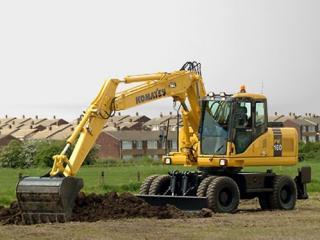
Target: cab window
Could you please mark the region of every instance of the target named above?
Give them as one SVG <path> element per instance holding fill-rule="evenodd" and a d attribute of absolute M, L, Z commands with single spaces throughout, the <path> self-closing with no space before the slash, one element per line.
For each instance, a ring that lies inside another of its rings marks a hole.
<path fill-rule="evenodd" d="M 266 106 L 265 108 L 266 104 L 265 102 L 256 102 L 255 105 L 255 138 L 256 138 L 262 134 L 267 130 L 267 125 Z"/>

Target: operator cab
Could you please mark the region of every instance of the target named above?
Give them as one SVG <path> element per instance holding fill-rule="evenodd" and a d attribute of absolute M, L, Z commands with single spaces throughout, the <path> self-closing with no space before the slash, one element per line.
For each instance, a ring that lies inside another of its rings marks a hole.
<path fill-rule="evenodd" d="M 244 86 L 242 86 L 240 92 L 233 95 L 229 95 L 225 93 L 216 94 L 210 93 L 202 101 L 202 115 L 200 127 L 201 150 L 201 154 L 208 155 L 227 155 L 227 143 L 230 142 L 234 144 L 235 148 L 235 153 L 238 154 L 245 152 L 245 151 L 253 141 L 267 131 L 267 102 L 265 96 L 258 94 L 252 94 L 246 93 Z"/>

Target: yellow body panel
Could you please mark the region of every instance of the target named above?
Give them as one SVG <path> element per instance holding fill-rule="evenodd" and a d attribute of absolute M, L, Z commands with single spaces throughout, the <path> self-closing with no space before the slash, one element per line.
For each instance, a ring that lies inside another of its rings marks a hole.
<path fill-rule="evenodd" d="M 171 165 L 177 165 L 194 166 L 203 167 L 220 167 L 219 163 L 220 159 L 227 159 L 227 167 L 237 167 L 260 166 L 285 166 L 297 164 L 298 158 L 298 138 L 297 131 L 293 128 L 281 128 L 281 133 L 282 137 L 281 141 L 281 156 L 275 156 L 274 147 L 275 149 L 275 135 L 272 128 L 268 128 L 268 131 L 259 137 L 253 142 L 249 146 L 246 151 L 240 154 L 236 154 L 233 143 L 228 143 L 227 151 L 227 155 L 201 155 L 198 147 L 198 152 L 199 154 L 196 162 L 191 162 L 185 155 L 178 153 L 170 153 L 169 156 L 171 159 Z"/>

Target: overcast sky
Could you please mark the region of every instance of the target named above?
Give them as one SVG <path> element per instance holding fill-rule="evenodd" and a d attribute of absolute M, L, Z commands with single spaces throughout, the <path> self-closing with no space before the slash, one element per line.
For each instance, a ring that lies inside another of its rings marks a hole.
<path fill-rule="evenodd" d="M 0 117 L 6 114 L 17 116 L 24 114 L 31 116 L 38 115 L 48 117 L 55 115 L 69 120 L 77 117 L 86 107 L 95 96 L 105 79 L 133 74 L 151 73 L 161 71 L 173 71 L 179 69 L 185 61 L 194 60 L 201 62 L 206 89 L 215 92 L 225 91 L 231 93 L 238 91 L 240 85 L 245 84 L 249 92 L 264 92 L 269 102 L 269 112 L 287 113 L 292 112 L 301 113 L 310 112 L 319 114 L 320 60 L 320 0 L 246 0 L 222 1 L 206 0 L 188 1 L 169 0 L 153 1 L 149 0 L 79 1 L 43 1 L 27 1 L 1 0 L 0 5 L 0 80 L 1 84 L 0 103 Z M 131 109 L 129 113 L 138 111 L 143 114 L 154 116 L 162 112 L 167 113 L 172 110 L 172 101 L 169 99 Z"/>

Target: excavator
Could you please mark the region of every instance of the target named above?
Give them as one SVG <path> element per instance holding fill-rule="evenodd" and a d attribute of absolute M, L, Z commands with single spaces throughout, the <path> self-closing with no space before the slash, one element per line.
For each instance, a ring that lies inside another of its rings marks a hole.
<path fill-rule="evenodd" d="M 65 222 L 70 220 L 76 197 L 83 186 L 83 181 L 76 176 L 86 156 L 95 143 L 107 120 L 118 111 L 159 100 L 170 96 L 175 103 L 179 103 L 183 123 L 179 130 L 178 148 L 176 152 L 170 152 L 161 158 L 164 165 L 182 165 L 196 168 L 196 171 L 173 171 L 165 175 L 154 175 L 147 177 L 141 186 L 138 196 L 153 205 L 162 205 L 171 204 L 183 210 L 197 210 L 209 207 L 213 212 L 232 213 L 237 210 L 240 199 L 251 199 L 257 197 L 262 209 L 277 209 L 290 210 L 295 207 L 296 199 L 308 199 L 307 185 L 311 180 L 311 167 L 298 168 L 298 174 L 294 179 L 288 176 L 278 175 L 270 169 L 264 172 L 246 172 L 242 168 L 252 166 L 285 166 L 296 165 L 298 160 L 298 137 L 296 129 L 268 124 L 267 101 L 266 96 L 259 94 L 247 93 L 245 87 L 241 86 L 240 92 L 233 94 L 206 92 L 202 78 L 200 62 L 186 62 L 180 70 L 172 72 L 162 72 L 151 74 L 127 76 L 122 79 L 107 79 L 98 94 L 84 113 L 80 122 L 66 142 L 65 146 L 60 154 L 53 156 L 53 166 L 49 173 L 40 177 L 24 177 L 17 183 L 16 194 L 24 223 L 29 224 L 47 222 Z M 139 83 L 126 90 L 117 92 L 118 84 Z M 76 145 L 69 159 L 66 154 L 71 145 Z"/>

